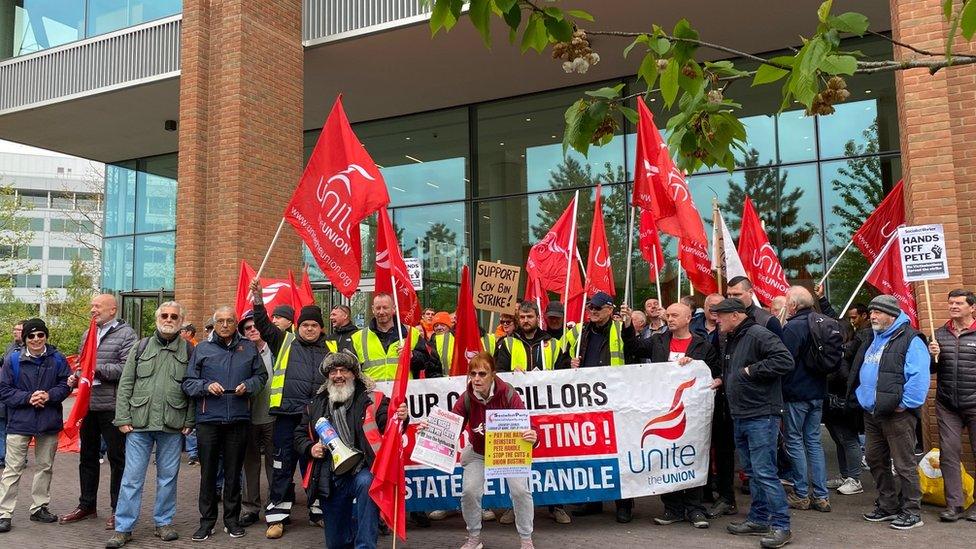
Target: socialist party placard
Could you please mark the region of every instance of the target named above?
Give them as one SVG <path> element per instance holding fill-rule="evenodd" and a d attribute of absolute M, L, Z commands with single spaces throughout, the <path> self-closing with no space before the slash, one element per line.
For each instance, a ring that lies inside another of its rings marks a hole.
<path fill-rule="evenodd" d="M 485 479 L 508 478 L 522 478 L 531 476 L 532 444 L 522 438 L 522 434 L 530 428 L 530 420 L 529 411 L 522 409 L 511 410 L 487 410 L 485 422 L 486 435 L 485 446 Z"/>
<path fill-rule="evenodd" d="M 943 226 L 939 224 L 902 227 L 898 228 L 898 242 L 902 265 L 904 281 L 911 282 L 949 278 L 948 261 Z"/>
<path fill-rule="evenodd" d="M 684 367 L 663 363 L 566 370 L 503 373 L 498 376 L 512 384 L 524 401 L 531 425 L 539 439 L 531 454 L 531 469 L 528 480 L 536 506 L 610 500 L 660 494 L 702 485 L 707 481 L 711 420 L 714 403 L 710 372 L 704 363 L 696 361 Z M 462 486 L 462 469 L 459 462 L 451 474 L 420 464 L 408 462 L 406 468 L 407 511 L 459 509 Z M 435 407 L 450 409 L 465 391 L 466 377 L 411 380 L 406 393 L 410 419 L 406 456 L 412 452 L 417 421 L 428 416 Z M 510 506 L 506 483 L 499 479 L 488 479 L 484 503 L 485 508 L 500 508 Z M 392 382 L 377 383 L 377 389 L 389 393 Z M 474 425 L 470 427 L 485 433 L 486 425 Z M 467 444 L 463 434 L 461 444 Z"/>

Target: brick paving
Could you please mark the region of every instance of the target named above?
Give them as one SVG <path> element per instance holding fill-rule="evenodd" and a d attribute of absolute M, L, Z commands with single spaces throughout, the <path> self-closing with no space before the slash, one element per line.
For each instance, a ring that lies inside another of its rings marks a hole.
<path fill-rule="evenodd" d="M 793 511 L 794 547 L 826 548 L 839 547 L 936 547 L 945 548 L 970 546 L 976 535 L 976 523 L 964 521 L 953 524 L 938 523 L 939 508 L 923 506 L 925 526 L 908 532 L 899 532 L 882 525 L 866 523 L 859 514 L 870 509 L 874 496 L 869 475 L 862 476 L 866 491 L 859 496 L 832 496 L 833 513 L 823 514 L 813 511 Z M 574 519 L 572 525 L 556 525 L 542 508 L 537 512 L 535 541 L 538 547 L 567 549 L 600 547 L 619 548 L 655 546 L 758 548 L 758 538 L 738 538 L 725 533 L 725 526 L 733 517 L 715 520 L 709 530 L 696 530 L 686 523 L 663 527 L 655 525 L 649 519 L 663 509 L 657 497 L 639 498 L 633 523 L 621 525 L 614 522 L 612 504 L 607 504 L 604 515 Z M 246 537 L 233 540 L 220 531 L 207 542 L 195 543 L 188 539 L 198 524 L 196 501 L 199 467 L 186 467 L 185 456 L 180 472 L 178 509 L 175 523 L 181 536 L 179 541 L 165 543 L 153 537 L 151 521 L 154 473 L 151 468 L 141 516 L 130 547 L 186 547 L 285 548 L 324 547 L 322 530 L 304 523 L 290 526 L 281 540 L 265 539 L 261 524 L 248 528 Z M 28 521 L 29 488 L 33 467 L 29 466 L 21 483 L 19 500 L 11 533 L 0 534 L 0 548 L 100 548 L 112 533 L 103 529 L 108 506 L 108 463 L 102 466 L 99 500 L 99 518 L 70 525 L 41 524 Z M 457 548 L 464 540 L 463 522 L 459 516 L 452 516 L 428 529 L 408 528 L 408 541 L 397 545 L 403 548 Z M 51 509 L 56 514 L 68 513 L 77 504 L 78 484 L 77 454 L 61 454 L 56 457 Z M 518 548 L 514 526 L 487 522 L 482 536 L 488 549 Z M 294 517 L 301 518 L 306 511 L 301 496 Z M 390 547 L 391 538 L 382 536 L 379 547 Z M 740 510 L 748 504 L 748 496 L 740 496 Z M 827 463 L 836 463 L 830 455 Z"/>

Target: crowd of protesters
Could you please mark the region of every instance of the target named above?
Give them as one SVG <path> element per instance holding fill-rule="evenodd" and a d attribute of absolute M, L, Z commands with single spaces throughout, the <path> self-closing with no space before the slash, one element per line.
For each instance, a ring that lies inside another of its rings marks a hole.
<path fill-rule="evenodd" d="M 139 516 L 151 456 L 155 453 L 154 537 L 176 541 L 177 480 L 185 448 L 189 465 L 200 465 L 197 542 L 215 536 L 219 519 L 224 533 L 236 539 L 263 517 L 266 538 L 281 538 L 295 519 L 296 473 L 304 478 L 309 523 L 323 528 L 326 547 L 375 547 L 379 535 L 388 533 L 368 492 L 382 434 L 388 421 L 408 422 L 406 405 L 388 415 L 388 399 L 374 388 L 375 382 L 395 379 L 402 344 L 409 348 L 411 378 L 447 376 L 455 343 L 453 314 L 426 309 L 419 327 L 401 326 L 391 295 L 374 294 L 367 326 L 354 326 L 350 309 L 342 304 L 330 310 L 328 326 L 319 306 L 265 308 L 259 284 L 251 283 L 252 308 L 239 319 L 233 307 L 217 307 L 199 338 L 180 303 L 166 301 L 155 312 L 155 333 L 142 339 L 118 315 L 115 298 L 105 293 L 91 300 L 97 350 L 93 381 L 72 370 L 62 351 L 47 343 L 48 326 L 38 317 L 17 323 L 0 374 L 0 533 L 10 531 L 20 482 L 33 443 L 35 474 L 31 488 L 30 521 L 66 525 L 96 519 L 102 446 L 110 464 L 109 509 L 103 509 L 109 549 L 129 544 Z M 915 329 L 895 298 L 884 294 L 837 315 L 821 292 L 795 286 L 764 310 L 758 302 L 747 278 L 729 279 L 726 295 L 706 295 L 701 307 L 690 297 L 666 307 L 654 298 L 635 311 L 599 291 L 589 299 L 581 324 L 566 323 L 564 304 L 524 301 L 482 335 L 482 352 L 469 361 L 468 388 L 453 410 L 464 418 L 469 443 L 464 450 L 461 511 L 468 533 L 461 549 L 481 549 L 483 520 L 514 524 L 523 549 L 533 548 L 533 498 L 525 479 L 507 479 L 514 510 L 483 509 L 485 410 L 525 408 L 518 394 L 496 373 L 670 362 L 681 367 L 696 359 L 709 366 L 716 403 L 712 420 L 712 472 L 706 485 L 663 495 L 664 511 L 652 519 L 658 526 L 683 522 L 705 529 L 718 516 L 739 514 L 735 488 L 736 466 L 751 503 L 744 519 L 727 525 L 729 534 L 759 536 L 761 547 L 782 547 L 793 539 L 789 510 L 831 512 L 831 494 L 846 496 L 865 492 L 860 473 L 867 467 L 874 481 L 875 505 L 862 519 L 905 530 L 922 526 L 918 472 L 920 414 L 934 373 L 946 506 L 940 521 L 976 520 L 976 509 L 965 509 L 960 460 L 964 429 L 976 447 L 976 295 L 961 289 L 948 293 L 948 320 L 931 341 Z M 50 488 L 65 400 L 79 383 L 91 383 L 90 406 L 80 429 L 79 503 L 61 517 L 50 512 Z M 338 438 L 359 456 L 351 466 L 337 469 L 316 430 L 323 417 L 334 427 Z M 547 508 L 556 523 L 602 512 L 603 501 Z M 821 424 L 835 444 L 840 477 L 828 479 Z M 412 525 L 425 528 L 451 512 L 410 513 Z M 614 501 L 616 521 L 632 522 L 633 500 Z M 522 438 L 536 444 L 538 435 L 529 429 Z M 262 499 L 261 474 L 268 489 Z"/>

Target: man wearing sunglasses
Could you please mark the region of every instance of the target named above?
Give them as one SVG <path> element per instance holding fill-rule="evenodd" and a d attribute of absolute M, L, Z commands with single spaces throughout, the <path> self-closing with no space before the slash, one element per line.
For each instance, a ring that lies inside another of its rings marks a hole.
<path fill-rule="evenodd" d="M 263 457 L 266 482 L 271 485 L 273 473 L 274 449 L 273 437 L 274 429 L 274 417 L 269 413 L 271 383 L 266 383 L 260 392 L 256 393 L 251 400 L 251 426 L 246 449 L 243 467 L 244 481 L 242 496 L 242 512 L 240 521 L 241 527 L 247 527 L 257 522 L 261 508 L 260 481 Z M 255 344 L 270 381 L 273 372 L 272 367 L 274 359 L 269 346 L 262 340 L 253 319 L 253 311 L 247 311 L 238 326 L 238 330 L 241 335 Z"/>
<path fill-rule="evenodd" d="M 79 463 L 80 497 L 78 507 L 70 513 L 59 518 L 61 525 L 97 517 L 96 506 L 100 474 L 100 454 L 101 440 L 105 440 L 110 468 L 110 501 L 112 513 L 105 525 L 106 530 L 115 530 L 115 513 L 125 462 L 125 435 L 114 425 L 118 383 L 130 351 L 138 338 L 131 326 L 117 318 L 117 303 L 113 294 L 101 294 L 92 299 L 90 312 L 95 321 L 97 332 L 97 344 L 96 365 L 92 384 L 89 410 L 83 421 L 80 431 L 80 450 Z M 76 372 L 69 380 L 69 385 L 73 387 L 78 381 L 80 374 Z M 81 342 L 86 341 L 88 330 L 82 334 Z"/>
<path fill-rule="evenodd" d="M 181 387 L 192 350 L 192 345 L 180 336 L 180 326 L 184 316 L 183 308 L 179 303 L 171 301 L 160 304 L 155 313 L 156 332 L 152 335 L 139 341 L 134 351 L 129 354 L 120 379 L 117 397 L 115 426 L 126 435 L 126 463 L 117 507 L 115 533 L 106 544 L 106 548 L 120 548 L 131 540 L 133 528 L 139 517 L 147 471 L 154 448 L 156 452 L 156 494 L 153 514 L 154 536 L 166 541 L 178 540 L 178 533 L 173 524 L 176 508 L 176 490 L 181 454 L 182 437 L 193 429 L 194 411 Z"/>

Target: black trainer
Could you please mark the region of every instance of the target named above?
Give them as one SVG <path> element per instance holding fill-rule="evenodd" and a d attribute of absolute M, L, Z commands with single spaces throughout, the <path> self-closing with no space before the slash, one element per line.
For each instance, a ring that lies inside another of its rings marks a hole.
<path fill-rule="evenodd" d="M 782 547 L 791 542 L 792 537 L 790 529 L 773 529 L 769 535 L 765 536 L 760 539 L 760 546 L 765 549 L 776 549 Z"/>
<path fill-rule="evenodd" d="M 676 514 L 671 511 L 666 509 L 664 513 L 658 517 L 654 517 L 653 521 L 659 525 L 668 525 L 683 521 L 684 517 Z"/>
<path fill-rule="evenodd" d="M 208 539 L 214 532 L 213 526 L 201 526 L 191 537 L 192 541 L 204 541 Z"/>
<path fill-rule="evenodd" d="M 231 538 L 238 538 L 242 537 L 246 534 L 246 530 L 238 524 L 233 524 L 224 527 L 224 532 L 228 533 Z"/>
<path fill-rule="evenodd" d="M 707 518 L 713 519 L 725 515 L 735 515 L 739 512 L 735 503 L 730 503 L 720 498 L 715 504 L 711 506 L 709 510 L 705 513 Z"/>
<path fill-rule="evenodd" d="M 862 516 L 866 521 L 873 522 L 879 522 L 892 521 L 898 518 L 898 513 L 890 512 L 884 510 L 879 507 L 876 507 L 872 512 L 863 514 Z"/>
<path fill-rule="evenodd" d="M 940 521 L 945 522 L 955 522 L 961 519 L 967 517 L 964 509 L 960 507 L 956 507 L 954 508 L 948 508 L 943 511 L 939 513 L 939 517 Z"/>
<path fill-rule="evenodd" d="M 730 523 L 727 527 L 727 531 L 735 535 L 766 535 L 771 533 L 771 528 L 767 525 L 758 524 L 748 520 L 744 521 Z"/>
<path fill-rule="evenodd" d="M 254 524 L 258 521 L 259 517 L 257 513 L 250 512 L 246 512 L 241 515 L 239 520 L 239 524 L 243 527 L 248 527 Z"/>
<path fill-rule="evenodd" d="M 11 530 L 11 518 L 2 518 L 0 521 L 0 533 L 5 533 Z"/>
<path fill-rule="evenodd" d="M 695 528 L 702 529 L 706 529 L 710 526 L 708 521 L 704 513 L 700 511 L 694 511 L 688 515 L 688 520 Z"/>
<path fill-rule="evenodd" d="M 50 513 L 46 506 L 43 506 L 30 515 L 30 520 L 35 522 L 48 523 L 53 523 L 58 521 L 58 517 L 54 514 Z"/>
<path fill-rule="evenodd" d="M 616 510 L 616 522 L 623 524 L 630 523 L 632 520 L 632 507 L 621 507 Z"/>
<path fill-rule="evenodd" d="M 899 515 L 890 525 L 891 528 L 901 530 L 907 530 L 923 526 L 924 524 L 920 515 L 904 512 Z"/>

